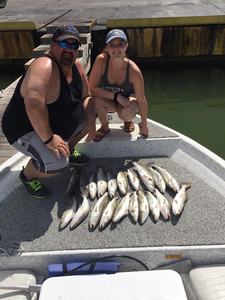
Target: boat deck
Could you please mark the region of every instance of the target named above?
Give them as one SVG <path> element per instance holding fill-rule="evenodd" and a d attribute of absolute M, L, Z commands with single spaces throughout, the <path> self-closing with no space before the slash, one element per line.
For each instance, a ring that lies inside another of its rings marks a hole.
<path fill-rule="evenodd" d="M 126 159 L 132 159 L 146 165 L 152 162 L 164 167 L 172 173 L 180 182 L 192 182 L 192 186 L 188 192 L 189 199 L 181 216 L 172 216 L 171 221 L 165 221 L 162 216 L 157 223 L 150 217 L 144 225 L 134 224 L 128 215 L 119 222 L 111 224 L 101 232 L 97 227 L 94 231 L 90 230 L 88 224 L 90 217 L 90 213 L 85 221 L 74 230 L 64 229 L 59 231 L 59 225 L 60 219 L 70 199 L 65 193 L 72 171 L 69 170 L 58 177 L 43 181 L 52 191 L 51 196 L 45 200 L 39 200 L 31 198 L 27 193 L 22 185 L 15 189 L 4 201 L 0 203 L 1 235 L 1 246 L 7 248 L 10 242 L 15 240 L 19 242 L 25 252 L 95 249 L 145 247 L 175 246 L 220 245 L 224 245 L 225 235 L 224 204 L 225 198 L 197 176 L 171 158 L 163 157 L 160 158 L 130 157 L 117 158 L 92 159 L 90 165 L 85 168 L 87 173 L 95 171 L 97 166 L 102 166 L 106 169 L 112 169 L 115 173 L 131 165 L 126 163 Z M 171 202 L 175 194 L 167 190 L 165 194 L 166 198 Z M 92 201 L 91 208 L 95 205 L 96 201 Z"/>
<path fill-rule="evenodd" d="M 127 134 L 120 129 L 121 125 L 115 114 L 112 114 L 111 131 L 105 138 L 105 142 L 87 144 L 83 141 L 78 144 L 78 148 L 91 157 L 91 163 L 84 167 L 87 176 L 101 166 L 106 170 L 111 169 L 115 175 L 121 170 L 125 170 L 133 165 L 130 161 L 137 161 L 145 165 L 154 163 L 165 168 L 180 182 L 191 182 L 192 186 L 188 191 L 189 199 L 185 206 L 183 213 L 178 217 L 173 215 L 170 221 L 165 221 L 162 216 L 157 223 L 150 216 L 143 225 L 133 223 L 129 216 L 124 217 L 120 222 L 111 224 L 103 230 L 96 229 L 92 231 L 88 226 L 90 215 L 75 229 L 70 231 L 69 226 L 62 230 L 59 229 L 59 224 L 62 214 L 70 201 L 70 197 L 66 196 L 66 190 L 72 173 L 70 169 L 55 178 L 46 179 L 41 181 L 51 190 L 51 195 L 45 200 L 35 199 L 28 195 L 23 185 L 19 182 L 18 177 L 22 163 L 18 158 L 10 165 L 11 160 L 2 165 L 0 182 L 3 187 L 0 196 L 5 200 L 0 203 L 0 217 L 1 221 L 0 230 L 1 237 L 0 246 L 7 249 L 12 241 L 17 240 L 25 252 L 97 249 L 175 246 L 224 245 L 225 236 L 224 228 L 225 224 L 224 216 L 224 180 L 209 170 L 197 160 L 185 153 L 185 148 L 180 147 L 181 138 L 172 131 L 166 129 L 149 120 L 150 136 L 147 140 L 136 140 L 137 127 L 134 135 Z M 165 195 L 171 204 L 175 194 L 167 189 Z M 97 201 L 90 201 L 92 210 Z M 129 150 L 126 146 L 126 143 L 132 144 Z M 140 120 L 137 115 L 135 122 L 137 124 Z M 109 149 L 105 146 L 110 140 Z M 162 155 L 166 152 L 172 155 Z M 110 155 L 112 150 L 115 155 Z M 6 183 L 7 177 L 11 178 Z M 168 150 L 168 140 L 170 145 Z M 8 189 L 12 190 L 8 194 Z"/>

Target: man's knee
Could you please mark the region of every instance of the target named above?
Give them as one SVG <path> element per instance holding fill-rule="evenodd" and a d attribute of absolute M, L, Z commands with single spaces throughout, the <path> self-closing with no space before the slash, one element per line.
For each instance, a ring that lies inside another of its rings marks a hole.
<path fill-rule="evenodd" d="M 33 164 L 35 168 L 39 171 L 43 173 L 50 174 L 57 174 L 61 173 L 67 169 L 68 167 L 68 165 L 69 159 L 64 157 L 62 154 L 60 157 L 60 159 L 57 158 L 53 152 L 54 155 L 47 161 L 46 160 L 44 164 L 43 161 L 33 160 Z"/>

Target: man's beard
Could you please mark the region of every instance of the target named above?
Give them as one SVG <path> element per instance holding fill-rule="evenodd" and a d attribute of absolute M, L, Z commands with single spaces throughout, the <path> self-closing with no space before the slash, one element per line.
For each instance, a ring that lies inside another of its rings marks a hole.
<path fill-rule="evenodd" d="M 66 53 L 64 52 L 62 52 L 60 59 L 61 64 L 66 65 L 66 66 L 71 65 L 71 66 L 73 65 L 75 60 L 74 61 L 74 57 L 72 53 L 71 54 L 70 52 L 68 56 L 68 52 L 67 53 L 66 51 L 67 55 L 63 55 Z"/>

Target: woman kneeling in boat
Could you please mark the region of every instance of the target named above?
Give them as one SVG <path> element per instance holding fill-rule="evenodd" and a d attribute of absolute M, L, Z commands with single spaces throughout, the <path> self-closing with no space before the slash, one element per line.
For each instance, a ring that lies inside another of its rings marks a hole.
<path fill-rule="evenodd" d="M 107 113 L 117 111 L 119 118 L 124 121 L 124 130 L 129 133 L 134 131 L 134 125 L 132 121 L 138 110 L 140 113 L 142 125 L 139 134 L 148 136 L 149 133 L 147 125 L 147 112 L 148 108 L 144 92 L 144 82 L 142 74 L 140 70 L 136 64 L 125 56 L 128 46 L 126 34 L 122 30 L 114 29 L 107 34 L 106 41 L 106 47 L 102 54 L 98 55 L 92 69 L 89 80 L 89 85 L 90 89 L 101 126 L 95 136 L 94 141 L 99 141 L 110 131 L 107 117 Z M 99 82 L 101 82 L 101 87 L 99 87 Z"/>

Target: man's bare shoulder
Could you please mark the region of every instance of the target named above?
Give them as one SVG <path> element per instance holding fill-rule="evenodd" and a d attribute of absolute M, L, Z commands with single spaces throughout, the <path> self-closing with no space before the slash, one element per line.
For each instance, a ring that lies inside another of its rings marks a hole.
<path fill-rule="evenodd" d="M 56 64 L 51 58 L 47 57 L 39 57 L 31 64 L 28 70 L 32 71 L 39 70 L 39 72 L 46 71 L 51 71 L 56 65 Z"/>
<path fill-rule="evenodd" d="M 81 74 L 85 72 L 85 70 L 82 63 L 81 64 L 80 60 L 76 59 L 75 64 L 77 68 L 80 73 Z"/>
<path fill-rule="evenodd" d="M 21 94 L 24 98 L 28 91 L 35 91 L 38 93 L 46 92 L 45 93 L 49 92 L 49 99 L 52 98 L 56 98 L 58 94 L 58 88 L 60 85 L 59 70 L 56 63 L 48 57 L 40 57 L 33 62 L 28 69 L 22 84 L 21 87 Z M 48 99 L 45 101 L 48 102 Z"/>

